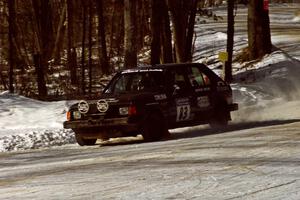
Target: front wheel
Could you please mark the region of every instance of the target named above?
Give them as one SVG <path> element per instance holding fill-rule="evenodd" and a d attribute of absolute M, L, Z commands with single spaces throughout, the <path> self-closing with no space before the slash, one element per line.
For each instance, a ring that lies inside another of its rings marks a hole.
<path fill-rule="evenodd" d="M 150 113 L 146 118 L 143 123 L 142 128 L 142 135 L 145 141 L 149 142 L 152 141 L 156 141 L 161 139 L 168 134 L 165 134 L 168 132 L 164 118 L 161 114 L 155 113 Z"/>
<path fill-rule="evenodd" d="M 80 133 L 75 133 L 75 137 L 77 142 L 80 146 L 88 146 L 95 145 L 97 139 L 86 139 L 83 137 L 82 136 Z"/>

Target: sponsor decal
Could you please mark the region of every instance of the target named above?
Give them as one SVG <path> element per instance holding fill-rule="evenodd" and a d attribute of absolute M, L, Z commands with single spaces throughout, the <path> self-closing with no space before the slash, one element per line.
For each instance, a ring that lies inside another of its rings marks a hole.
<path fill-rule="evenodd" d="M 179 98 L 181 99 L 176 99 L 176 105 L 187 105 L 188 104 L 189 106 L 190 102 L 189 104 L 189 99 L 187 98 Z"/>
<path fill-rule="evenodd" d="M 211 106 L 210 105 L 209 99 L 208 96 L 200 96 L 202 97 L 197 97 L 197 103 L 198 107 L 202 108 L 207 107 Z"/>
<path fill-rule="evenodd" d="M 157 101 L 162 100 L 168 99 L 167 98 L 166 94 L 157 94 L 159 95 L 154 95 L 154 99 Z"/>
<path fill-rule="evenodd" d="M 181 106 L 177 106 L 177 116 L 176 121 L 185 121 L 190 119 L 190 114 L 191 112 L 190 105 L 179 105 Z"/>
<path fill-rule="evenodd" d="M 190 119 L 191 117 L 191 110 L 189 100 L 189 98 L 182 98 L 180 99 L 176 99 L 176 106 L 177 114 L 176 121 L 185 121 Z"/>
<path fill-rule="evenodd" d="M 164 70 L 160 69 L 130 69 L 123 71 L 122 74 L 130 73 L 139 72 L 161 72 Z"/>
<path fill-rule="evenodd" d="M 201 92 L 210 91 L 210 87 L 205 87 L 203 88 L 199 88 L 195 89 L 195 92 Z"/>

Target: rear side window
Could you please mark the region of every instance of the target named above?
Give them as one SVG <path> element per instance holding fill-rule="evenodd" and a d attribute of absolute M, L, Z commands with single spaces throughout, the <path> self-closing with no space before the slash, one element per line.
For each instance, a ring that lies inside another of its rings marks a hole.
<path fill-rule="evenodd" d="M 212 83 L 211 82 L 208 76 L 201 72 L 199 68 L 195 66 L 193 66 L 189 68 L 188 77 L 190 82 L 193 87 L 197 87 L 208 86 Z"/>
<path fill-rule="evenodd" d="M 166 79 L 170 82 L 172 87 L 177 86 L 180 92 L 180 93 L 184 93 L 189 91 L 191 89 L 190 86 L 189 82 L 187 82 L 186 73 L 186 69 L 184 68 L 177 68 L 170 70 L 170 77 Z"/>

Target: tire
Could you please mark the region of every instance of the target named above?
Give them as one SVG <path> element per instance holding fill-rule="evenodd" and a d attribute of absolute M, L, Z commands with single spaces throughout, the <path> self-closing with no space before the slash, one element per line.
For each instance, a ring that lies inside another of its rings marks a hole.
<path fill-rule="evenodd" d="M 230 118 L 230 112 L 225 110 L 225 106 L 220 106 L 216 109 L 215 113 L 209 123 L 211 127 L 211 128 L 216 129 L 223 129 L 227 127 L 228 126 L 228 122 Z"/>
<path fill-rule="evenodd" d="M 97 140 L 98 139 L 84 139 L 80 133 L 75 133 L 75 137 L 77 142 L 80 146 L 88 146 L 95 145 L 95 144 Z"/>
<path fill-rule="evenodd" d="M 161 114 L 157 113 L 150 113 L 144 120 L 141 130 L 142 131 L 142 135 L 144 139 L 144 141 L 149 142 L 161 140 L 164 136 L 168 135 L 168 132 L 164 118 Z"/>

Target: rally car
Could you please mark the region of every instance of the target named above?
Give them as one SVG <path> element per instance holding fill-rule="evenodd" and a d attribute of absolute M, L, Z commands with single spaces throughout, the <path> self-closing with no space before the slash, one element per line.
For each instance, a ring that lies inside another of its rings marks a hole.
<path fill-rule="evenodd" d="M 112 79 L 103 91 L 98 100 L 82 100 L 71 106 L 67 114 L 67 121 L 64 122 L 64 128 L 74 129 L 75 134 L 78 145 L 94 145 L 97 139 L 108 140 L 106 139 L 117 137 L 142 135 L 145 141 L 155 141 L 161 139 L 169 134 L 168 129 L 186 126 L 205 124 L 209 123 L 213 127 L 225 127 L 231 119 L 230 112 L 238 109 L 238 105 L 233 102 L 232 91 L 229 85 L 202 63 L 186 63 L 184 64 L 167 64 L 141 67 L 133 69 L 129 69 L 118 72 Z"/>

